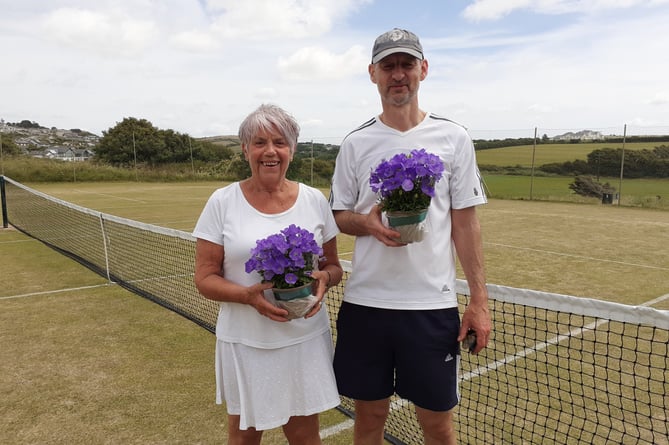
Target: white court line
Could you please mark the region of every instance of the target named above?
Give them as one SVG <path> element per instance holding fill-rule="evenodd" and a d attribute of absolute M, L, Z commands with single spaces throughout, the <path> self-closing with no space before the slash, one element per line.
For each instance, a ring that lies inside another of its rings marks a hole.
<path fill-rule="evenodd" d="M 0 297 L 0 300 L 14 299 L 19 298 L 24 298 L 28 297 L 45 295 L 54 294 L 65 292 L 74 291 L 104 287 L 109 285 L 109 283 L 104 283 L 106 284 L 95 285 L 73 288 L 62 289 L 46 291 L 30 293 L 17 295 Z"/>
<path fill-rule="evenodd" d="M 593 261 L 613 263 L 623 265 L 644 268 L 662 270 L 669 270 L 669 268 L 650 265 L 639 264 L 613 260 L 603 259 L 573 254 L 563 253 L 540 249 L 535 249 L 531 248 L 514 246 L 505 244 L 497 243 L 493 243 L 485 242 L 484 244 L 509 248 L 550 254 L 553 255 L 563 256 Z"/>
<path fill-rule="evenodd" d="M 558 335 L 551 339 L 545 342 L 538 343 L 534 347 L 525 349 L 516 353 L 482 367 L 480 367 L 470 372 L 463 374 L 460 381 L 467 381 L 475 377 L 486 374 L 489 371 L 495 370 L 503 365 L 510 363 L 523 358 L 557 344 L 572 337 L 581 336 L 584 332 L 591 331 L 604 324 L 608 324 L 609 320 L 600 320 L 600 321 L 592 323 L 581 328 L 577 328 L 572 330 L 567 334 Z"/>
<path fill-rule="evenodd" d="M 74 191 L 85 194 L 102 196 L 107 197 L 113 198 L 114 199 L 125 200 L 139 203 L 146 204 L 146 201 L 137 199 L 122 197 L 110 194 L 94 192 L 79 189 L 75 189 Z"/>
<path fill-rule="evenodd" d="M 320 436 L 322 439 L 338 434 L 343 431 L 349 430 L 349 429 L 353 428 L 354 424 L 354 419 L 349 419 L 343 422 L 321 430 L 320 432 Z"/>
<path fill-rule="evenodd" d="M 7 244 L 20 243 L 33 242 L 38 243 L 39 241 L 35 239 L 31 238 L 29 239 L 24 239 L 8 241 L 0 241 L 0 244 L 3 245 Z"/>
<path fill-rule="evenodd" d="M 661 296 L 647 302 L 640 304 L 640 306 L 652 306 L 655 304 L 663 301 L 669 299 L 669 294 L 664 294 L 666 295 Z"/>

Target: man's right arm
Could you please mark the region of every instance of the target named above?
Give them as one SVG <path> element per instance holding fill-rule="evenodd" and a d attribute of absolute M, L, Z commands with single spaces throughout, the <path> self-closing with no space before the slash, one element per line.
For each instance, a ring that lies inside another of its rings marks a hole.
<path fill-rule="evenodd" d="M 394 239 L 401 237 L 399 233 L 383 225 L 381 217 L 381 210 L 378 205 L 374 205 L 368 214 L 355 213 L 349 210 L 337 210 L 333 211 L 334 217 L 341 232 L 355 236 L 366 236 L 371 235 L 384 244 L 391 247 L 397 247 L 406 245 L 398 242 Z"/>
<path fill-rule="evenodd" d="M 366 227 L 366 220 L 368 216 L 348 210 L 335 210 L 333 212 L 335 220 L 341 232 L 355 236 L 362 236 L 369 235 L 368 229 Z"/>

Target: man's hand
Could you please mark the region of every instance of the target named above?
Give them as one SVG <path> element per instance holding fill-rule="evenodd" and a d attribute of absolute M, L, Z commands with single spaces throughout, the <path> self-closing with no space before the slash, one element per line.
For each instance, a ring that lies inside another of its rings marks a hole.
<path fill-rule="evenodd" d="M 469 330 L 473 330 L 476 334 L 476 343 L 471 352 L 476 354 L 486 347 L 489 341 L 492 325 L 487 303 L 477 303 L 471 302 L 467 307 L 463 315 L 460 329 L 457 341 L 461 342 L 466 336 Z"/>
<path fill-rule="evenodd" d="M 401 247 L 407 245 L 398 241 L 400 237 L 400 233 L 384 225 L 382 221 L 382 210 L 378 205 L 374 205 L 370 211 L 370 213 L 366 215 L 365 223 L 368 233 L 373 236 L 379 241 L 385 245 L 391 247 Z"/>

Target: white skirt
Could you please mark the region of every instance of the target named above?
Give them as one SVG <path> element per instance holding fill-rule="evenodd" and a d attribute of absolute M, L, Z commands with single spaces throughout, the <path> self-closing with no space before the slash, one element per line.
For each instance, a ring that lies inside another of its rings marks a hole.
<path fill-rule="evenodd" d="M 326 331 L 324 334 L 302 343 L 276 349 L 266 349 L 256 348 L 237 343 L 230 343 L 218 340 L 216 348 L 216 380 L 217 384 L 216 403 L 221 404 L 225 399 L 228 415 L 240 415 L 240 429 L 245 430 L 252 427 L 262 431 L 285 425 L 291 416 L 305 416 L 319 413 L 338 406 L 340 402 L 332 367 L 333 347 L 330 331 Z"/>

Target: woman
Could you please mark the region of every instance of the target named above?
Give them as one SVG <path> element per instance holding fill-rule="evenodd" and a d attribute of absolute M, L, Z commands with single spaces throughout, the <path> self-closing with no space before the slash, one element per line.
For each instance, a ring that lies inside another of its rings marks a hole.
<path fill-rule="evenodd" d="M 203 297 L 221 302 L 216 331 L 217 339 L 216 356 L 217 403 L 226 402 L 228 414 L 228 441 L 230 445 L 260 443 L 263 431 L 281 426 L 290 444 L 320 444 L 318 413 L 337 406 L 340 402 L 331 365 L 333 353 L 329 319 L 322 302 L 327 287 L 336 285 L 342 278 L 343 272 L 339 263 L 336 242 L 338 230 L 326 199 L 319 190 L 287 179 L 286 173 L 297 145 L 299 126 L 292 116 L 277 106 L 263 104 L 242 122 L 239 132 L 244 158 L 250 163 L 251 177 L 216 190 L 206 204 L 193 233 L 196 238 L 195 284 Z M 315 279 L 313 289 L 319 301 L 304 318 L 288 320 L 288 312 L 274 305 L 269 283 L 262 283 L 258 273 L 246 274 L 244 265 L 257 241 L 277 232 L 293 223 L 312 232 L 323 250 L 323 256 L 311 276 Z"/>

